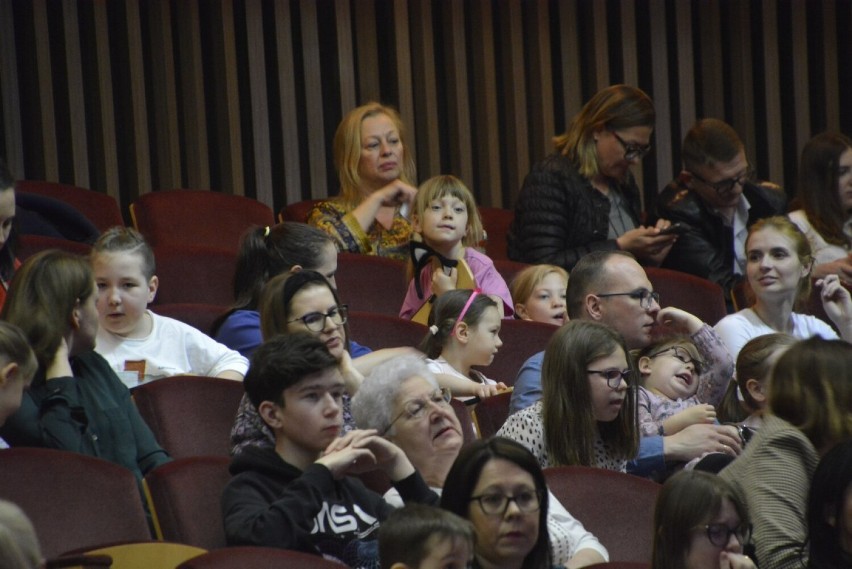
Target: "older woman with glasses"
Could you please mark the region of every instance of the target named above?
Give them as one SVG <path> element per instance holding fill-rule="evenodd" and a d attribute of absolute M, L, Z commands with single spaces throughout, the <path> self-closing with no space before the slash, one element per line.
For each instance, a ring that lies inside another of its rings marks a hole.
<path fill-rule="evenodd" d="M 451 394 L 447 388 L 440 388 L 435 377 L 420 358 L 409 356 L 395 359 L 379 365 L 367 376 L 352 401 L 352 413 L 359 428 L 374 429 L 402 449 L 432 489 L 441 494 L 450 470 L 464 444 L 459 421 L 450 404 Z M 570 568 L 581 567 L 608 560 L 606 549 L 551 496 L 545 523 L 550 536 L 553 560 Z M 392 489 L 386 496 L 386 500 L 400 507 L 402 502 L 397 493 Z"/>
<path fill-rule="evenodd" d="M 747 506 L 739 499 L 730 485 L 716 475 L 698 471 L 685 471 L 672 476 L 666 483 L 658 496 L 654 518 L 654 539 L 652 569 L 755 569 L 755 563 L 742 552 L 749 543 L 751 532 Z"/>
<path fill-rule="evenodd" d="M 599 91 L 572 120 L 567 132 L 554 138 L 556 152 L 535 165 L 525 179 L 515 207 L 515 216 L 508 238 L 508 254 L 512 260 L 535 264 L 545 263 L 560 266 L 570 271 L 582 256 L 593 250 L 618 249 L 629 251 L 644 262 L 659 266 L 677 237 L 661 232 L 671 224 L 663 218 L 653 227 L 641 225 L 639 189 L 630 171 L 651 149 L 650 140 L 655 122 L 655 109 L 652 101 L 642 90 L 625 85 L 614 85 Z"/>

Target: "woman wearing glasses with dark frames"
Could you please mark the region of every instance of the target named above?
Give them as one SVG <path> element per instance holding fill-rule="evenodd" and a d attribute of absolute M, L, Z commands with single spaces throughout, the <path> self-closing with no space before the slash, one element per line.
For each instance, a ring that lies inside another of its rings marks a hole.
<path fill-rule="evenodd" d="M 641 226 L 639 189 L 630 170 L 651 150 L 650 141 L 655 119 L 654 103 L 642 90 L 625 85 L 614 85 L 599 91 L 572 120 L 567 132 L 554 138 L 555 152 L 534 166 L 525 179 L 515 206 L 515 216 L 508 238 L 508 255 L 512 260 L 536 264 L 545 263 L 560 266 L 570 271 L 579 259 L 592 250 L 619 249 L 628 251 L 647 264 L 660 265 L 677 236 L 659 233 L 671 224 L 663 218 L 654 226 Z"/>
<path fill-rule="evenodd" d="M 478 440 L 463 448 L 448 475 L 441 501 L 442 507 L 472 522 L 477 537 L 474 567 L 493 569 L 551 569 L 553 565 L 550 554 L 548 534 L 545 529 L 548 509 L 548 496 L 544 476 L 535 458 L 522 446 L 510 440 L 495 437 L 488 440 Z"/>
<path fill-rule="evenodd" d="M 445 487 L 445 480 L 464 443 L 459 420 L 449 403 L 450 393 L 439 387 L 437 380 L 421 358 L 409 356 L 394 359 L 378 366 L 367 376 L 352 401 L 352 412 L 358 426 L 363 429 L 374 429 L 402 450 L 433 491 L 440 495 Z M 608 553 L 601 543 L 551 495 L 549 501 L 546 524 L 554 564 L 573 569 L 607 561 Z M 399 492 L 392 488 L 384 495 L 387 502 L 399 507 L 403 505 Z"/>
<path fill-rule="evenodd" d="M 664 485 L 658 497 L 654 515 L 654 537 L 652 569 L 753 569 L 757 566 L 743 551 L 749 544 L 751 533 L 747 506 L 739 500 L 732 487 L 718 476 L 701 471 L 685 471 L 674 475 Z"/>
<path fill-rule="evenodd" d="M 636 457 L 639 440 L 635 386 L 636 374 L 622 336 L 607 326 L 592 321 L 576 320 L 566 324 L 554 333 L 545 351 L 541 377 L 543 394 L 541 400 L 509 417 L 497 434 L 517 441 L 527 447 L 538 459 L 541 467 L 572 465 L 589 466 L 625 472 L 627 461 Z"/>
<path fill-rule="evenodd" d="M 344 397 L 344 431 L 351 430 L 354 426 L 349 407 L 349 397 L 356 392 L 363 378 L 375 365 L 394 357 L 411 354 L 420 354 L 413 348 L 393 348 L 378 350 L 356 358 L 351 358 L 346 305 L 341 304 L 336 291 L 326 277 L 315 271 L 304 270 L 294 273 L 283 273 L 271 279 L 264 288 L 259 304 L 262 336 L 268 339 L 278 334 L 289 334 L 307 331 L 324 341 L 330 352 L 339 362 L 347 393 Z M 273 446 L 274 437 L 249 400 L 243 397 L 231 434 L 232 452 L 236 453 L 246 445 Z"/>

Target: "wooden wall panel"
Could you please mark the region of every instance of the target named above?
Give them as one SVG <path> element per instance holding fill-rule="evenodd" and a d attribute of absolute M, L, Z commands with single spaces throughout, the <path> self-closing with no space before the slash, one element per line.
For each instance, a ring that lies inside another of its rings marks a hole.
<path fill-rule="evenodd" d="M 405 119 L 421 181 L 437 173 L 455 173 L 470 183 L 482 205 L 510 207 L 531 164 L 551 151 L 551 136 L 562 131 L 590 94 L 616 81 L 636 85 L 653 94 L 658 111 L 654 153 L 636 170 L 648 203 L 680 166 L 679 143 L 696 118 L 712 115 L 729 121 L 740 133 L 759 174 L 793 190 L 799 148 L 813 135 L 852 119 L 852 65 L 839 46 L 847 46 L 852 0 L 499 0 L 221 0 L 90 0 L 0 0 L 0 96 L 3 148 L 16 177 L 53 180 L 91 187 L 119 198 L 125 207 L 143 192 L 180 186 L 246 194 L 279 209 L 288 203 L 337 193 L 330 138 L 344 112 L 373 98 L 397 107 Z"/>

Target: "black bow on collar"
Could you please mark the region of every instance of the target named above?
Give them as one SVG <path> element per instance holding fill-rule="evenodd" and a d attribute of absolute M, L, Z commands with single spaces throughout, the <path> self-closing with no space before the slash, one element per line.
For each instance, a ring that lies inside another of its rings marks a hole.
<path fill-rule="evenodd" d="M 457 267 L 459 261 L 446 258 L 425 243 L 413 240 L 409 242 L 411 258 L 414 266 L 414 278 L 415 288 L 419 299 L 423 299 L 424 295 L 420 281 L 420 275 L 423 269 L 430 263 L 432 258 L 437 258 L 445 269 L 451 269 Z"/>

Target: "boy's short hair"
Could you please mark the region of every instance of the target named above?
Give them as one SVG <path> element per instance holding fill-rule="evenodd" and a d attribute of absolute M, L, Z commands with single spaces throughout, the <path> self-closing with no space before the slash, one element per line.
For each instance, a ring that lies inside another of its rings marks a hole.
<path fill-rule="evenodd" d="M 300 332 L 292 334 L 277 335 L 264 342 L 252 355 L 249 369 L 244 379 L 244 385 L 247 395 L 256 408 L 264 401 L 271 401 L 283 407 L 284 403 L 283 391 L 310 375 L 338 366 L 338 362 L 330 353 L 325 343 L 318 338 L 306 332 Z"/>
<path fill-rule="evenodd" d="M 142 272 L 146 279 L 150 280 L 155 274 L 156 268 L 153 250 L 142 235 L 131 227 L 115 226 L 102 233 L 92 247 L 91 255 L 93 259 L 98 253 L 111 253 L 126 252 L 139 254 L 142 260 Z"/>
<path fill-rule="evenodd" d="M 461 540 L 467 543 L 472 554 L 474 548 L 475 540 L 474 528 L 470 522 L 447 510 L 416 503 L 412 503 L 394 511 L 382 523 L 379 530 L 379 557 L 381 567 L 389 568 L 395 563 L 402 563 L 412 568 L 418 567 L 435 543 L 433 537 L 439 540 Z"/>

